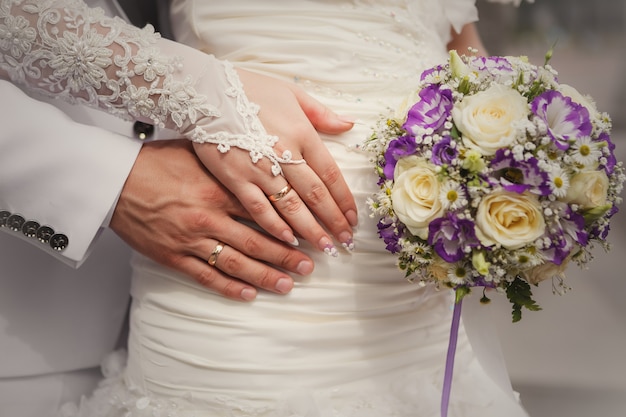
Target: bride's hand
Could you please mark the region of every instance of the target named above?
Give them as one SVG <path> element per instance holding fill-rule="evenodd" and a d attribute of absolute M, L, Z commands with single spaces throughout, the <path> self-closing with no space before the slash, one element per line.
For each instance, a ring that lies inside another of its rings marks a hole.
<path fill-rule="evenodd" d="M 239 219 L 249 217 L 237 199 L 231 194 L 208 173 L 194 154 L 190 141 L 184 140 L 158 141 L 144 144 L 123 189 L 110 224 L 111 228 L 134 249 L 160 263 L 191 276 L 202 284 L 229 298 L 248 301 L 256 297 L 257 287 L 281 294 L 289 292 L 293 286 L 293 279 L 280 269 L 304 275 L 311 273 L 313 269 L 313 261 L 302 253 L 243 223 Z M 224 243 L 218 255 L 211 255 L 218 247 L 219 241 Z"/>
<path fill-rule="evenodd" d="M 318 248 L 332 254 L 337 254 L 331 234 L 345 247 L 352 248 L 352 228 L 357 222 L 357 210 L 355 201 L 337 165 L 319 137 L 318 132 L 337 134 L 352 129 L 353 122 L 341 118 L 293 84 L 247 71 L 238 70 L 247 98 L 260 106 L 259 117 L 268 133 L 280 138 L 274 148 L 278 156 L 285 150 L 291 151 L 294 160 L 304 159 L 307 164 L 281 164 L 284 176 L 272 176 L 270 163 L 265 157 L 253 165 L 247 152 L 233 148 L 228 153 L 221 153 L 212 144 L 194 144 L 197 155 L 214 175 L 239 199 L 258 224 L 272 235 L 289 243 L 295 243 L 294 231 Z M 276 198 L 289 184 L 293 189 L 282 197 Z"/>

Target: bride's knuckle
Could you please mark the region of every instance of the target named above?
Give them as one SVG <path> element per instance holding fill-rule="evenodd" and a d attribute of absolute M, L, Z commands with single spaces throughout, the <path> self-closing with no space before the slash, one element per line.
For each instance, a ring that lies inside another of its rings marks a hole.
<path fill-rule="evenodd" d="M 252 217 L 265 214 L 268 210 L 269 209 L 269 205 L 267 201 L 261 200 L 257 200 L 255 199 L 250 202 L 247 207 L 246 207 L 249 213 Z"/>
<path fill-rule="evenodd" d="M 323 185 L 319 184 L 316 184 L 309 189 L 304 196 L 304 200 L 308 203 L 306 204 L 314 206 L 323 202 L 329 195 L 327 188 Z"/>
<path fill-rule="evenodd" d="M 292 215 L 296 214 L 301 211 L 304 206 L 303 202 L 297 194 L 293 193 L 293 195 L 287 196 L 281 200 L 281 207 L 280 211 L 287 215 Z"/>
<path fill-rule="evenodd" d="M 328 167 L 321 173 L 320 177 L 325 184 L 332 185 L 336 183 L 340 179 L 342 175 L 340 170 L 338 166 L 334 165 L 329 167 Z"/>

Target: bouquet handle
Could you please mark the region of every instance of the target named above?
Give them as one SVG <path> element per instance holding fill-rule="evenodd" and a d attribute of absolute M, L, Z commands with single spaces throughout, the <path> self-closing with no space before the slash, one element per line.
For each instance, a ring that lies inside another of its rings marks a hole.
<path fill-rule="evenodd" d="M 462 297 L 460 300 L 457 296 L 455 299 L 449 339 L 446 360 L 441 405 L 441 417 L 447 417 L 452 385 L 453 370 L 460 322 L 462 307 Z"/>

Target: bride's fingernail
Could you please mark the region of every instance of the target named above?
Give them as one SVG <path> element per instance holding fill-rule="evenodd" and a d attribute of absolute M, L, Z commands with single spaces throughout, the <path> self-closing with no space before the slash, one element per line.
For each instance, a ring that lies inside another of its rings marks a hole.
<path fill-rule="evenodd" d="M 284 231 L 282 235 L 283 241 L 293 246 L 299 246 L 299 242 L 297 238 L 295 237 L 291 231 Z"/>
<path fill-rule="evenodd" d="M 356 122 L 356 118 L 344 115 L 339 115 L 337 116 L 338 120 L 339 120 L 345 123 L 348 123 L 353 124 Z"/>
<path fill-rule="evenodd" d="M 338 251 L 334 245 L 327 245 L 324 249 L 324 253 L 330 256 L 334 257 L 338 257 Z"/>
<path fill-rule="evenodd" d="M 354 210 L 349 210 L 345 212 L 345 216 L 349 223 L 352 227 L 356 227 L 358 224 L 358 216 L 356 211 Z"/>
<path fill-rule="evenodd" d="M 339 233 L 338 238 L 341 243 L 343 248 L 350 252 L 354 249 L 353 237 L 352 233 L 346 231 L 346 232 Z"/>
<path fill-rule="evenodd" d="M 333 244 L 331 240 L 326 237 L 323 237 L 319 242 L 319 246 L 324 252 L 326 254 L 333 257 L 337 257 L 338 255 L 338 251 L 334 244 Z"/>

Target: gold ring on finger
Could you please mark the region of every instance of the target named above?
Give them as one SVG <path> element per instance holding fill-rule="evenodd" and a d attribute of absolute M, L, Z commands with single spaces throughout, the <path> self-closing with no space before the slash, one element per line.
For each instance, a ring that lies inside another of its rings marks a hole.
<path fill-rule="evenodd" d="M 268 198 L 271 202 L 277 202 L 283 198 L 292 190 L 292 186 L 288 183 L 286 186 L 276 193 L 274 194 L 269 195 Z"/>
<path fill-rule="evenodd" d="M 207 261 L 210 266 L 215 266 L 218 257 L 226 245 L 218 240 L 217 244 L 211 253 Z"/>

